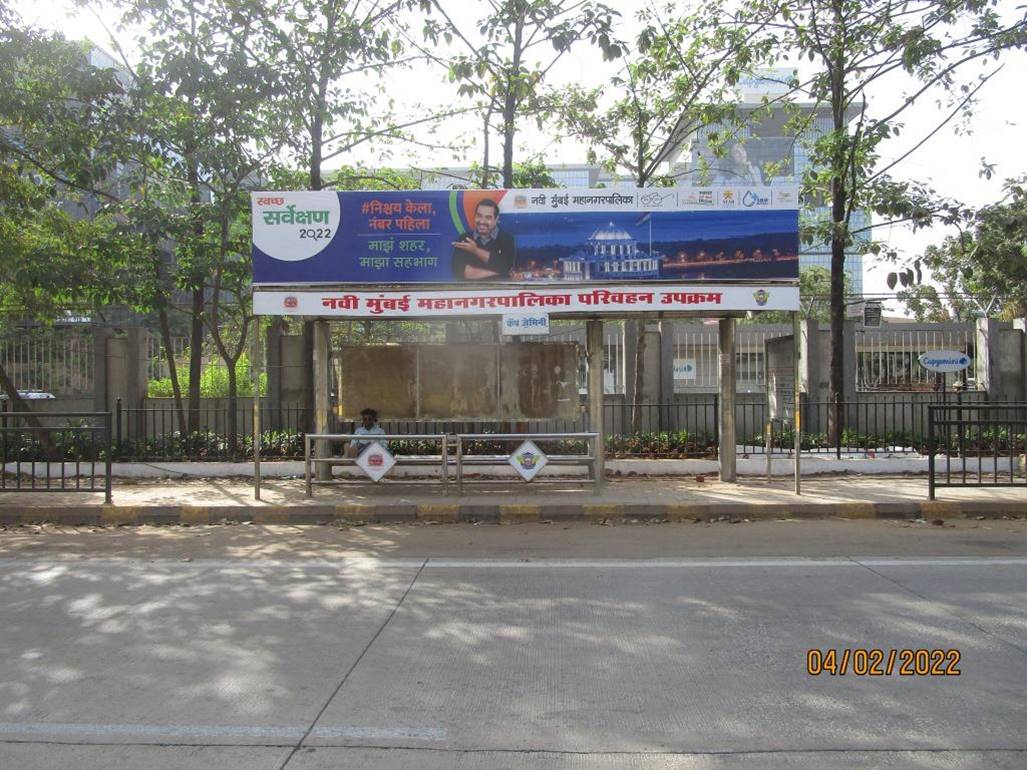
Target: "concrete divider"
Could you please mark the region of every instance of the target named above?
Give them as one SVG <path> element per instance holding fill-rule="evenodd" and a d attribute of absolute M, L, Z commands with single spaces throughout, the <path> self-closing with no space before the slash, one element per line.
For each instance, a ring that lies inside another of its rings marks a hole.
<path fill-rule="evenodd" d="M 36 506 L 18 509 L 0 508 L 0 525 L 43 524 L 120 526 L 127 525 L 215 525 L 223 522 L 292 525 L 319 525 L 348 522 L 403 523 L 426 522 L 436 523 L 481 522 L 512 524 L 552 521 L 603 522 L 637 520 L 654 520 L 674 522 L 715 520 L 719 518 L 761 520 L 780 518 L 943 519 L 976 516 L 995 518 L 1007 516 L 1027 516 L 1027 502 L 961 501 L 924 501 L 886 503 L 830 502 L 798 502 L 793 504 L 725 502 L 719 503 L 701 502 L 666 505 L 610 504 L 501 504 L 496 506 L 451 504 L 282 505 L 250 506 L 240 505 L 208 506 L 140 505 L 126 506 L 108 505 Z"/>

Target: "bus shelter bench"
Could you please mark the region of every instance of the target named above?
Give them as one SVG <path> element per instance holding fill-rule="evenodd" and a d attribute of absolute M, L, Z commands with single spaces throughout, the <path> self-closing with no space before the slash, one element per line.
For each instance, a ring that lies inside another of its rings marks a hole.
<path fill-rule="evenodd" d="M 603 462 L 598 451 L 599 433 L 521 433 L 499 434 L 456 434 L 455 439 L 455 456 L 452 463 L 456 466 L 456 476 L 458 492 L 462 492 L 466 467 L 509 468 L 511 458 L 516 450 L 524 441 L 529 440 L 535 443 L 551 441 L 584 441 L 587 449 L 585 454 L 570 452 L 562 454 L 545 452 L 547 466 L 583 466 L 589 471 L 585 481 L 593 484 L 596 492 L 600 492 L 603 475 Z M 501 442 L 510 445 L 510 452 L 505 454 L 466 454 L 467 445 L 477 441 Z M 567 483 L 567 477 L 543 476 L 544 470 L 524 483 L 544 484 Z M 476 484 L 509 484 L 507 479 L 476 479 L 465 482 Z"/>
<path fill-rule="evenodd" d="M 433 466 L 439 468 L 442 484 L 448 484 L 449 448 L 450 436 L 444 434 L 306 434 L 304 442 L 305 483 L 306 497 L 312 497 L 314 485 L 356 485 L 370 483 L 380 483 L 384 478 L 376 482 L 369 477 L 357 478 L 335 478 L 330 476 L 331 468 L 337 466 L 358 467 L 356 459 L 331 454 L 331 445 L 349 441 L 378 442 L 387 445 L 389 441 L 408 440 L 439 443 L 439 455 L 413 455 L 393 454 L 397 466 Z M 318 479 L 316 470 L 320 467 L 329 468 L 329 479 Z M 392 479 L 390 483 L 422 483 L 417 480 Z"/>

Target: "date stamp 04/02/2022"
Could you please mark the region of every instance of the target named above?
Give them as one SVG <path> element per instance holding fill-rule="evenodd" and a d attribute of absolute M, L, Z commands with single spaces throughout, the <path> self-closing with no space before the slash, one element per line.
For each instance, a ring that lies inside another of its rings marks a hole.
<path fill-rule="evenodd" d="M 933 649 L 831 648 L 810 648 L 806 654 L 806 670 L 810 676 L 849 676 L 958 676 L 962 673 L 958 667 L 962 655 L 958 649 Z"/>

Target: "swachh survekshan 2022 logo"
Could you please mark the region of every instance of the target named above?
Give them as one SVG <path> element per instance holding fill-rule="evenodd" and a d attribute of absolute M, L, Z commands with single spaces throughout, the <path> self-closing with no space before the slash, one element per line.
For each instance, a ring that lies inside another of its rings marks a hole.
<path fill-rule="evenodd" d="M 760 289 L 755 291 L 753 295 L 756 304 L 762 307 L 768 302 L 770 294 L 766 289 Z"/>

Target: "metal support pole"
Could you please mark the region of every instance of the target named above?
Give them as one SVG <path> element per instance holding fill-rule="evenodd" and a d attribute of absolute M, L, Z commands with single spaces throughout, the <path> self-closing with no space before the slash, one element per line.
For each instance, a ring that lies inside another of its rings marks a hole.
<path fill-rule="evenodd" d="M 597 434 L 593 469 L 596 480 L 596 492 L 598 493 L 601 489 L 605 473 L 605 433 L 603 407 L 604 390 L 603 385 L 603 321 L 598 319 L 591 319 L 586 322 L 586 337 L 588 368 L 589 430 Z"/>
<path fill-rule="evenodd" d="M 309 436 L 304 436 L 304 456 L 305 478 L 305 496 L 308 498 L 312 497 L 312 484 L 311 461 L 311 441 Z"/>
<path fill-rule="evenodd" d="M 449 460 L 448 449 L 449 438 L 447 434 L 443 434 L 441 440 L 441 474 L 443 485 L 448 488 L 448 464 Z"/>
<path fill-rule="evenodd" d="M 765 423 L 764 439 L 765 437 L 766 470 L 768 484 L 772 481 L 772 462 L 773 440 L 773 421 L 769 420 Z"/>
<path fill-rule="evenodd" d="M 254 499 L 259 501 L 261 497 L 261 465 L 260 461 L 261 449 L 260 396 L 261 367 L 260 328 L 260 318 L 255 319 L 255 328 L 253 332 L 250 366 L 253 383 L 253 437 L 252 435 L 254 466 Z"/>
<path fill-rule="evenodd" d="M 718 337 L 719 357 L 720 412 L 719 417 L 719 447 L 720 481 L 725 482 L 737 482 L 736 449 L 737 442 L 735 412 L 736 396 L 735 325 L 735 318 L 729 317 L 719 319 L 719 333 Z"/>
<path fill-rule="evenodd" d="M 116 409 L 115 434 L 116 438 L 115 447 L 116 447 L 120 457 L 122 434 L 122 402 L 120 396 L 116 400 Z"/>
<path fill-rule="evenodd" d="M 457 435 L 456 438 L 456 464 L 457 486 L 458 494 L 462 494 L 463 488 L 463 444 L 461 436 Z"/>
<path fill-rule="evenodd" d="M 104 422 L 106 430 L 105 487 L 105 504 L 112 504 L 112 417 L 111 412 L 107 411 L 104 416 Z M 63 477 L 63 468 L 64 464 L 62 459 L 62 479 Z"/>
<path fill-rule="evenodd" d="M 314 424 L 316 433 L 325 434 L 330 433 L 329 420 L 329 369 L 330 341 L 328 321 L 320 318 L 313 325 L 313 341 L 314 347 L 313 364 L 315 417 Z M 317 479 L 321 481 L 330 480 L 333 467 L 328 463 L 317 463 L 316 472 Z M 331 450 L 331 443 L 325 440 L 319 440 L 314 450 L 314 456 L 318 458 L 327 458 Z"/>
<path fill-rule="evenodd" d="M 794 445 L 794 491 L 796 495 L 801 494 L 801 473 L 800 464 L 801 442 L 801 402 L 800 381 L 802 346 L 800 336 L 800 319 L 798 311 L 792 311 L 794 349 L 793 356 L 793 423 Z"/>
<path fill-rule="evenodd" d="M 929 500 L 935 500 L 935 453 L 936 449 L 935 436 L 934 410 L 932 406 L 928 405 L 928 444 L 927 449 L 928 453 L 929 491 Z"/>

